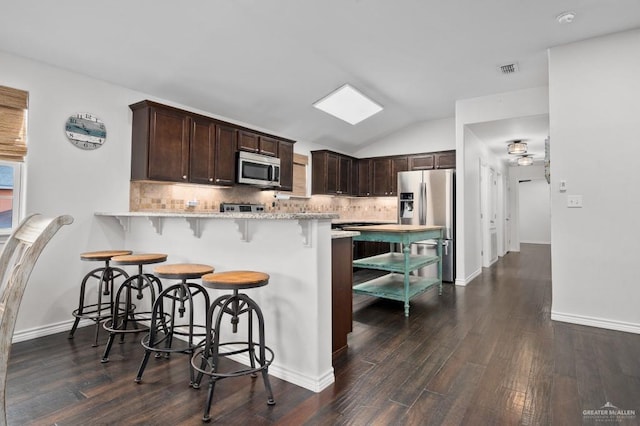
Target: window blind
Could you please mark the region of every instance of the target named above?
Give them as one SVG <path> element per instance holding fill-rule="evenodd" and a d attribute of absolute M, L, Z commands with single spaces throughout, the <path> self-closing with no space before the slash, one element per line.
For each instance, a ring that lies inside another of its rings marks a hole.
<path fill-rule="evenodd" d="M 26 139 L 26 131 L 28 100 L 28 92 L 4 86 L 0 86 L 0 160 L 23 162 L 27 152 Z"/>

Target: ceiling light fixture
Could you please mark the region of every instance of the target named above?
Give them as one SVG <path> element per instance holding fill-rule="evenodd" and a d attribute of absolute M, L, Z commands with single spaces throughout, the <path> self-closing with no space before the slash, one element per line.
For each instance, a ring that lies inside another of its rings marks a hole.
<path fill-rule="evenodd" d="M 520 157 L 517 159 L 517 164 L 520 166 L 529 166 L 533 164 L 533 158 L 529 156 L 525 155 Z"/>
<path fill-rule="evenodd" d="M 565 11 L 567 12 L 563 12 L 558 15 L 557 15 L 556 19 L 559 24 L 568 24 L 572 23 L 575 17 L 575 13 L 570 11 Z"/>
<path fill-rule="evenodd" d="M 383 107 L 366 96 L 348 84 L 346 84 L 314 103 L 313 106 L 325 112 L 351 124 L 354 125 L 381 111 Z"/>
<path fill-rule="evenodd" d="M 508 153 L 511 154 L 515 154 L 519 155 L 528 153 L 527 152 L 527 143 L 523 142 L 520 140 L 515 140 L 508 143 Z"/>

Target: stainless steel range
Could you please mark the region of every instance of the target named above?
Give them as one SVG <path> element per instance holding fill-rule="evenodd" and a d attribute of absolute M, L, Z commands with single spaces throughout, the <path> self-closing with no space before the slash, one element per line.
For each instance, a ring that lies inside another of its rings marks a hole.
<path fill-rule="evenodd" d="M 257 213 L 261 213 L 265 212 L 265 204 L 254 204 L 232 203 L 220 203 L 220 212 L 238 212 Z"/>

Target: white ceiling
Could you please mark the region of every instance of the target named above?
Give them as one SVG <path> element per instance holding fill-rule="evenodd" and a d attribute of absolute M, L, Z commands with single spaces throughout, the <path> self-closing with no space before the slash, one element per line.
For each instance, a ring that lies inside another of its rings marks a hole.
<path fill-rule="evenodd" d="M 640 0 L 467 0 L 436 1 L 419 0 L 133 0 L 65 0 L 51 1 L 21 0 L 4 3 L 0 15 L 0 50 L 31 58 L 212 113 L 254 125 L 284 137 L 322 144 L 346 152 L 353 152 L 382 137 L 417 122 L 453 116 L 455 100 L 547 85 L 547 48 L 595 36 L 640 27 Z M 353 127 L 312 107 L 312 103 L 347 82 L 384 106 L 385 110 Z M 503 139 L 498 123 L 475 126 L 480 137 Z M 559 25 L 554 17 L 567 9 L 577 13 L 571 25 Z M 511 75 L 499 74 L 497 66 L 516 61 L 521 71 Z"/>

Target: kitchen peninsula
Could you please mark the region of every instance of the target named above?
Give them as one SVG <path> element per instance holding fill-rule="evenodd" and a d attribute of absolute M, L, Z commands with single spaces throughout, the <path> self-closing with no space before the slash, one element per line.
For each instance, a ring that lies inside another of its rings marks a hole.
<path fill-rule="evenodd" d="M 274 350 L 275 358 L 269 370 L 270 374 L 310 390 L 318 392 L 333 383 L 331 319 L 331 220 L 339 217 L 334 213 L 228 213 L 117 212 L 113 213 L 96 213 L 101 232 L 113 238 L 114 244 L 138 252 L 160 252 L 168 254 L 168 263 L 194 262 L 213 265 L 217 272 L 246 269 L 264 272 L 270 275 L 269 285 L 246 292 L 260 305 L 264 314 L 267 344 Z M 238 362 L 248 363 L 246 359 L 236 358 Z M 243 340 L 241 335 L 232 340 Z M 230 327 L 222 332 L 229 333 Z M 212 290 L 212 296 L 219 295 Z"/>

